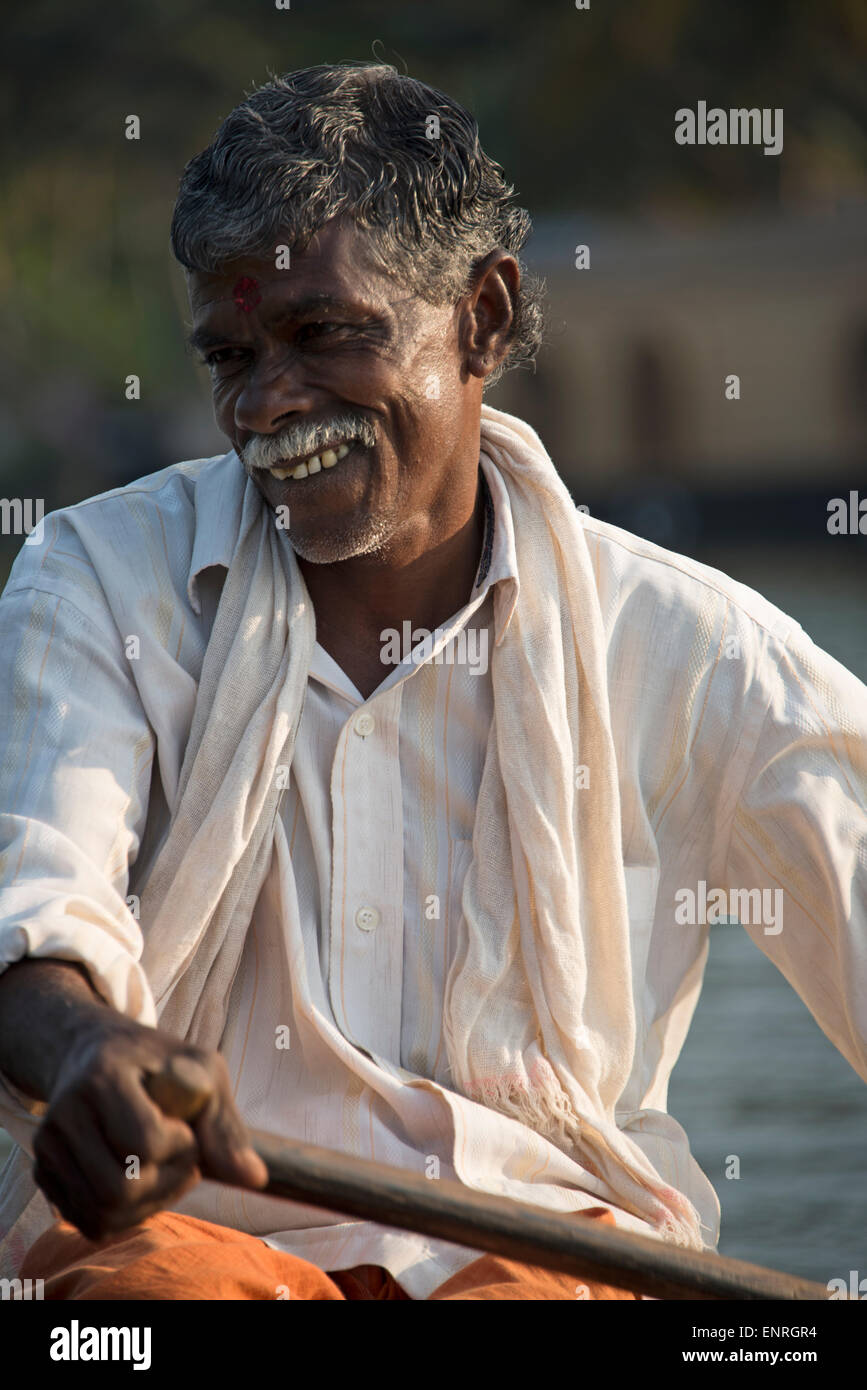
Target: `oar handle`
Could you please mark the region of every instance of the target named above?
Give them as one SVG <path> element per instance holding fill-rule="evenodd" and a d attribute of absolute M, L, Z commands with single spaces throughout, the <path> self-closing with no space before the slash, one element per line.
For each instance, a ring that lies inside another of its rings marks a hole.
<path fill-rule="evenodd" d="M 144 1082 L 145 1088 L 155 1102 L 167 1115 L 187 1121 L 194 1120 L 206 1106 L 212 1094 L 212 1082 L 203 1066 L 193 1058 L 180 1055 L 171 1058 L 160 1072 L 146 1075 Z"/>
<path fill-rule="evenodd" d="M 451 1179 L 430 1180 L 425 1176 L 350 1155 L 253 1131 L 253 1144 L 269 1170 L 268 1194 L 476 1249 L 573 1274 L 577 1281 L 590 1279 L 663 1299 L 828 1300 L 828 1288 L 796 1277 L 715 1254 L 682 1248 L 661 1240 L 582 1219 L 578 1213 L 562 1213 L 473 1189 Z"/>
<path fill-rule="evenodd" d="M 550 1268 L 666 1299 L 730 1299 L 823 1300 L 829 1297 L 827 1288 L 786 1274 L 712 1254 L 682 1249 L 658 1240 L 580 1220 L 574 1213 L 567 1215 L 466 1188 L 463 1184 L 443 1179 L 432 1182 L 416 1174 L 341 1153 L 253 1131 L 251 1140 L 270 1173 L 266 1194 L 319 1207 Z M 212 1095 L 212 1082 L 206 1070 L 192 1058 L 178 1055 L 144 1081 L 148 1092 L 165 1113 L 189 1121 L 195 1119 Z"/>

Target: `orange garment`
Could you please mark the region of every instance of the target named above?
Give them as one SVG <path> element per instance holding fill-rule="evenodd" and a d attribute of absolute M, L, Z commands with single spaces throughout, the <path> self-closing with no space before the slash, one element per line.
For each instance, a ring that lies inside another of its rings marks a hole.
<path fill-rule="evenodd" d="M 272 1249 L 252 1235 L 166 1210 L 137 1227 L 95 1244 L 66 1222 L 57 1222 L 32 1245 L 21 1266 L 21 1278 L 43 1278 L 45 1300 L 273 1300 L 410 1300 L 391 1273 L 373 1264 L 327 1273 L 303 1259 Z M 576 1277 L 490 1255 L 483 1255 L 434 1290 L 430 1300 L 630 1300 L 639 1296 Z M 591 1208 L 576 1215 L 614 1225 L 612 1214 L 604 1208 Z"/>

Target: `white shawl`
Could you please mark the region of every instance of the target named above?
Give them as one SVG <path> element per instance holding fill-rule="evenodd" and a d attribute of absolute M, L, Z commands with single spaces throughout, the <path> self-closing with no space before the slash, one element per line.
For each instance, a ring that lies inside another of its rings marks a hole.
<path fill-rule="evenodd" d="M 617 770 L 610 722 L 604 631 L 585 535 L 565 486 L 534 430 L 516 418 L 483 405 L 480 448 L 501 472 L 512 508 L 520 588 L 512 618 L 490 655 L 494 711 L 480 787 L 458 945 L 446 986 L 444 1029 L 455 1090 L 521 1121 L 563 1149 L 612 1191 L 612 1200 L 678 1243 L 702 1247 L 698 1214 L 684 1196 L 663 1182 L 647 1157 L 616 1124 L 614 1109 L 629 1077 L 636 1045 Z M 239 535 L 208 644 L 170 830 L 140 898 L 144 968 L 153 990 L 161 1027 L 207 1048 L 218 1048 L 251 914 L 271 860 L 274 825 L 301 715 L 316 630 L 312 605 L 293 551 L 254 484 L 247 480 Z M 589 776 L 576 788 L 577 767 L 587 767 Z"/>

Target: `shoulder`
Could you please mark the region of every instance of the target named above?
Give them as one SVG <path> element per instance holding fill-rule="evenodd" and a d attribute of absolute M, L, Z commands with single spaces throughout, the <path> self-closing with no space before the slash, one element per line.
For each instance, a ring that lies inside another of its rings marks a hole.
<path fill-rule="evenodd" d="M 781 645 L 802 631 L 797 621 L 754 590 L 718 570 L 583 513 L 577 513 L 587 540 L 606 625 L 616 619 L 644 620 L 651 617 L 655 622 L 687 628 L 727 623 L 729 627 L 751 633 L 758 642 L 770 639 Z"/>
<path fill-rule="evenodd" d="M 191 523 L 195 514 L 198 488 L 234 479 L 241 471 L 235 453 L 230 453 L 176 463 L 117 488 L 106 491 L 48 515 L 45 523 L 55 522 L 59 527 L 98 538 L 101 534 L 107 537 L 113 525 L 133 517 L 139 526 L 150 524 L 158 527 L 165 524 Z"/>
<path fill-rule="evenodd" d="M 46 514 L 37 535 L 31 535 L 16 556 L 4 594 L 40 589 L 74 601 L 83 611 L 96 613 L 134 596 L 139 591 L 185 591 L 197 533 L 203 530 L 202 501 L 208 496 L 216 518 L 222 513 L 217 497 L 226 502 L 243 488 L 243 473 L 235 453 L 179 462 L 118 487 Z M 234 511 L 229 505 L 223 515 Z"/>

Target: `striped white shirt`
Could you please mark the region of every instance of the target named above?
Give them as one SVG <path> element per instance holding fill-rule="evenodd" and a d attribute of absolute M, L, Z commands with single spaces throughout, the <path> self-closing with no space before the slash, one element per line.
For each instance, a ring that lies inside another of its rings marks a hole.
<path fill-rule="evenodd" d="M 494 464 L 482 458 L 491 498 L 488 542 L 471 596 L 418 661 L 398 665 L 366 701 L 321 646 L 315 649 L 295 755 L 278 822 L 272 864 L 252 919 L 221 1045 L 241 1112 L 251 1126 L 566 1211 L 601 1204 L 572 1158 L 524 1126 L 452 1091 L 441 1021 L 493 705 L 485 654 L 510 616 L 520 588 L 508 495 Z M 609 695 L 620 782 L 637 1035 L 632 1071 L 617 1108 L 617 1121 L 699 1211 L 708 1245 L 718 1240 L 719 1201 L 667 1107 L 667 1086 L 699 995 L 713 910 L 739 920 L 797 990 L 833 1042 L 867 1081 L 867 690 L 774 606 L 729 578 L 584 515 L 608 645 Z M 203 656 L 238 525 L 245 476 L 232 454 L 175 466 L 121 489 L 139 538 L 128 558 L 149 598 L 125 605 L 123 572 L 109 605 L 99 561 L 100 497 L 48 516 L 41 544 L 23 547 L 0 603 L 0 788 L 0 969 L 27 954 L 80 960 L 105 999 L 130 1016 L 153 1022 L 153 1002 L 138 960 L 142 943 L 133 896 L 156 858 L 173 804 Z M 477 1253 L 415 1235 L 203 1182 L 176 1209 L 245 1230 L 328 1270 L 380 1263 L 421 1299 Z M 0 1120 L 29 1152 L 41 1109 L 0 1078 Z M 293 875 L 302 912 L 301 941 L 289 942 L 280 895 Z M 619 1225 L 652 1234 L 639 1219 L 612 1207 Z M 508 601 L 494 613 L 493 586 L 504 586 Z"/>

